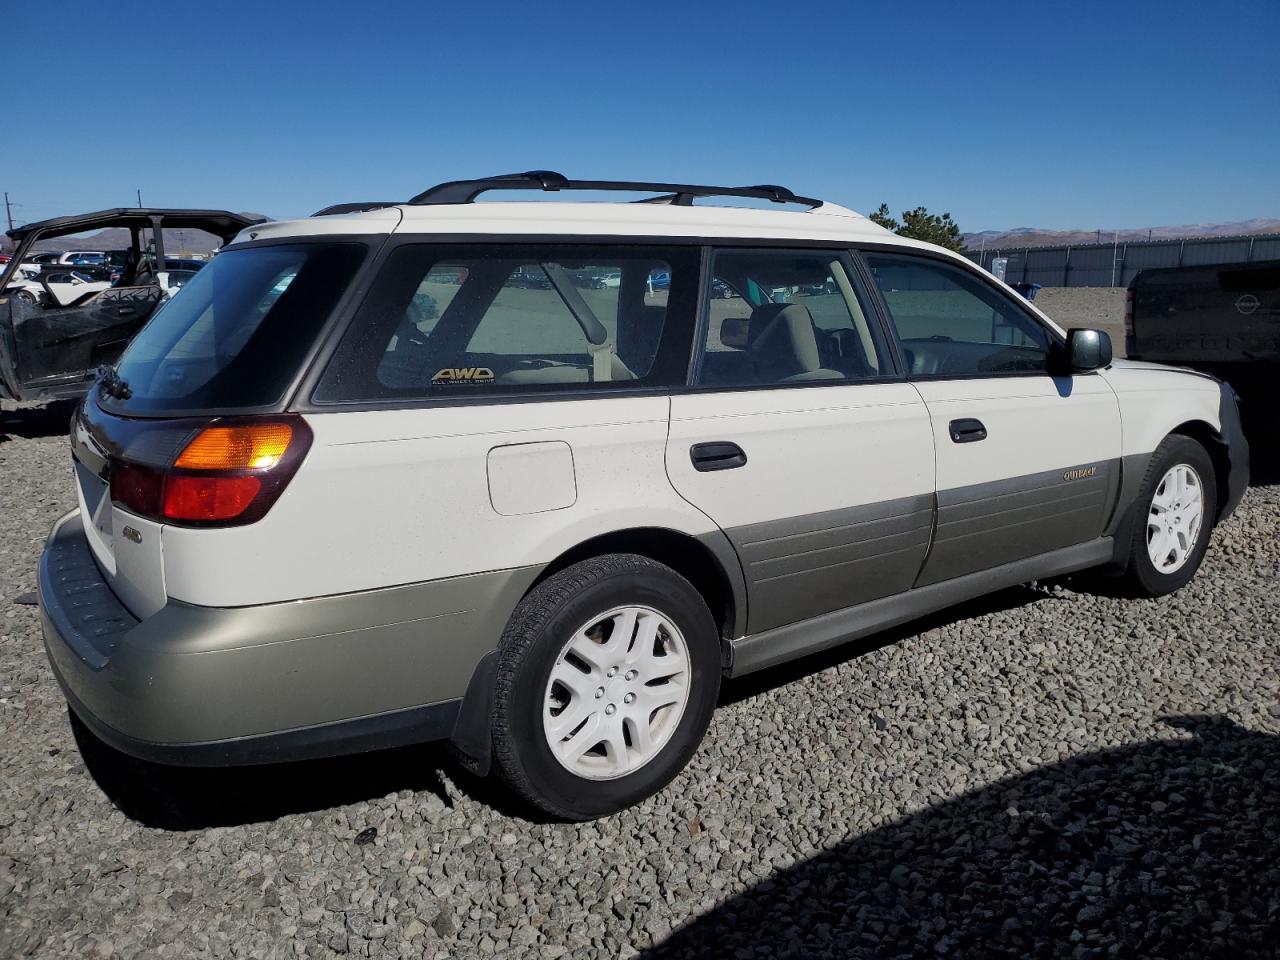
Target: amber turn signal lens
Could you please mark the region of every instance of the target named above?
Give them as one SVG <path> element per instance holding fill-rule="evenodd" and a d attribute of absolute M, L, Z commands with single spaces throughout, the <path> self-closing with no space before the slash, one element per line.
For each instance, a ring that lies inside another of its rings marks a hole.
<path fill-rule="evenodd" d="M 292 427 L 286 423 L 266 423 L 237 426 L 211 426 L 206 428 L 189 443 L 173 465 L 178 468 L 201 470 L 267 469 L 275 466 L 285 454 L 293 434 Z"/>

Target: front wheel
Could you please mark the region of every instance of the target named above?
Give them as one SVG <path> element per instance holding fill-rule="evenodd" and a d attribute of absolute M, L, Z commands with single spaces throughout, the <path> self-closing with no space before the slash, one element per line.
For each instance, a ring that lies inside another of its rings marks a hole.
<path fill-rule="evenodd" d="M 1138 512 L 1134 524 L 1129 566 L 1123 579 L 1134 593 L 1150 597 L 1165 595 L 1180 588 L 1193 578 L 1205 554 L 1216 510 L 1217 496 L 1214 468 L 1205 447 L 1188 437 L 1170 436 L 1163 441 L 1152 456 L 1135 508 Z"/>
<path fill-rule="evenodd" d="M 583 821 L 616 812 L 660 790 L 687 764 L 705 733 L 718 695 L 720 672 L 719 634 L 705 602 L 688 581 L 668 567 L 639 555 L 612 554 L 577 563 L 537 586 L 518 606 L 503 637 L 497 673 L 492 728 L 495 758 L 503 778 L 522 798 L 556 817 Z"/>

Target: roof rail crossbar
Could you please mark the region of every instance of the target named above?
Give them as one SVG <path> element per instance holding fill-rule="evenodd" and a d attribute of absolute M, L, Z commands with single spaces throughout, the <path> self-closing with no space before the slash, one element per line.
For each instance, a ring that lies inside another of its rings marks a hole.
<path fill-rule="evenodd" d="M 670 183 L 594 180 L 571 180 L 554 171 L 530 171 L 491 177 L 442 183 L 419 194 L 408 201 L 412 205 L 425 205 L 470 203 L 483 193 L 500 190 L 598 191 L 654 192 L 660 195 L 641 202 L 667 203 L 678 205 L 690 205 L 695 197 L 739 197 L 763 199 L 778 203 L 795 203 L 814 208 L 822 205 L 822 200 L 796 195 L 785 187 L 770 185 L 735 187 Z"/>

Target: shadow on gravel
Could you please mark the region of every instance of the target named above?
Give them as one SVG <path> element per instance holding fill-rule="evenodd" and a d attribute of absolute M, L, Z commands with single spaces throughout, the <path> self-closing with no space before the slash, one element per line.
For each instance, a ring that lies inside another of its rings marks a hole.
<path fill-rule="evenodd" d="M 1045 592 L 1027 585 L 1019 585 L 950 607 L 944 610 L 871 635 L 860 640 L 844 643 L 823 651 L 736 679 L 726 679 L 722 685 L 719 701 L 721 706 L 742 701 L 815 673 L 941 626 L 998 612 L 1017 609 L 1050 597 Z"/>
<path fill-rule="evenodd" d="M 1022 775 L 945 803 L 857 838 L 770 877 L 678 931 L 646 955 L 651 960 L 692 957 L 777 958 L 922 956 L 954 958 L 1029 957 L 1274 957 L 1280 954 L 1280 737 L 1256 733 L 1218 716 L 1168 719 L 1192 736 L 1097 752 Z"/>
<path fill-rule="evenodd" d="M 285 815 L 312 812 L 380 797 L 396 790 L 434 793 L 446 806 L 452 805 L 438 772 L 446 762 L 445 750 L 437 745 L 414 746 L 331 759 L 246 767 L 207 769 L 173 767 L 146 762 L 118 753 L 73 721 L 73 732 L 88 771 L 110 800 L 122 813 L 145 826 L 178 831 L 270 821 Z"/>
<path fill-rule="evenodd" d="M 66 400 L 50 402 L 39 406 L 23 406 L 15 409 L 9 404 L 0 405 L 0 444 L 15 437 L 30 439 L 68 435 L 71 418 L 78 400 Z"/>

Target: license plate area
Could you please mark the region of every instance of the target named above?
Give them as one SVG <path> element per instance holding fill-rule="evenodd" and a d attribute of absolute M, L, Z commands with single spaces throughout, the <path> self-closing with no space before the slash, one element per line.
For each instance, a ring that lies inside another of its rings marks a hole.
<path fill-rule="evenodd" d="M 84 530 L 95 557 L 108 569 L 108 573 L 114 573 L 114 535 L 109 484 L 78 461 L 74 463 Z"/>

